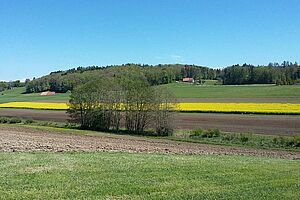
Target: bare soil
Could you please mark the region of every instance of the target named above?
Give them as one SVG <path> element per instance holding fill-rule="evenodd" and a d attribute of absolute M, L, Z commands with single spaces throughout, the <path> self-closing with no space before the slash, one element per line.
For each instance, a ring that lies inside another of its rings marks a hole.
<path fill-rule="evenodd" d="M 205 113 L 178 113 L 175 118 L 175 124 L 177 129 L 193 129 L 197 128 L 210 129 L 217 128 L 223 131 L 229 132 L 244 133 L 252 133 L 272 135 L 296 135 L 300 134 L 300 116 L 278 115 L 257 115 L 229 114 Z"/>
<path fill-rule="evenodd" d="M 125 152 L 148 153 L 179 154 L 217 154 L 224 155 L 228 154 L 233 155 L 245 155 L 260 156 L 275 157 L 291 159 L 300 159 L 300 152 L 281 151 L 269 150 L 261 150 L 248 148 L 220 146 L 194 143 L 180 142 L 161 139 L 151 139 L 143 137 L 129 136 L 109 134 L 99 133 L 73 134 L 72 131 L 65 133 L 26 127 L 1 125 L 0 128 L 0 151 L 3 152 L 79 152 Z"/>
<path fill-rule="evenodd" d="M 229 114 L 204 113 L 179 113 L 175 115 L 174 125 L 178 129 L 190 129 L 199 128 L 208 129 L 217 128 L 223 131 L 241 133 L 252 133 L 274 135 L 293 135 L 300 134 L 300 116 L 282 115 L 257 115 Z M 68 115 L 63 111 L 36 110 L 24 109 L 0 109 L 0 116 L 31 118 L 35 120 L 40 120 L 62 122 L 66 122 L 68 119 Z"/>
<path fill-rule="evenodd" d="M 7 117 L 15 117 L 28 118 L 36 120 L 49 121 L 62 122 L 66 122 L 68 119 L 68 115 L 67 115 L 66 111 L 47 110 L 43 110 L 25 109 L 18 109 L 4 108 L 0 108 L 0 116 Z"/>

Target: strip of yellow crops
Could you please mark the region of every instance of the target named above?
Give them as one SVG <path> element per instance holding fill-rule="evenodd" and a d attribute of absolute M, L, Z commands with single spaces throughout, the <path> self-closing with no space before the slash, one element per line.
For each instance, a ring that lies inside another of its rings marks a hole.
<path fill-rule="evenodd" d="M 249 113 L 272 113 L 277 114 L 275 113 L 281 114 L 279 113 L 286 114 L 300 114 L 300 104 L 277 103 L 179 103 L 178 108 L 178 110 L 182 111 L 201 112 L 228 112 Z"/>
<path fill-rule="evenodd" d="M 262 113 L 285 114 L 300 114 L 300 104 L 276 103 L 178 103 L 177 108 L 178 111 L 195 112 L 217 112 L 224 113 L 228 112 L 229 113 L 233 112 L 242 113 Z M 12 102 L 0 104 L 0 108 L 17 108 L 40 109 L 47 109 L 60 110 L 64 110 L 68 109 L 68 105 L 65 103 L 58 103 L 36 102 Z"/>
<path fill-rule="evenodd" d="M 18 108 L 35 109 L 42 109 L 59 110 L 64 110 L 68 109 L 68 105 L 65 103 L 56 103 L 38 102 L 9 102 L 11 103 L 6 103 L 0 104 L 0 108 Z"/>

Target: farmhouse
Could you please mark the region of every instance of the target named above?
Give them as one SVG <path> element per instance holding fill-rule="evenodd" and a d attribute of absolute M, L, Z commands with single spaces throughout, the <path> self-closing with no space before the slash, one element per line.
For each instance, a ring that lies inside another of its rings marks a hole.
<path fill-rule="evenodd" d="M 55 92 L 45 91 L 46 92 L 42 92 L 40 95 L 42 96 L 55 95 Z"/>
<path fill-rule="evenodd" d="M 183 78 L 182 82 L 183 80 L 183 82 L 194 83 L 194 79 L 192 78 Z"/>

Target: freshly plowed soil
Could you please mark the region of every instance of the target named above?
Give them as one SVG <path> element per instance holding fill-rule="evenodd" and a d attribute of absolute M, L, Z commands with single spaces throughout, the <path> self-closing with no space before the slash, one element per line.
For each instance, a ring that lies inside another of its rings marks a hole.
<path fill-rule="evenodd" d="M 223 131 L 241 133 L 252 133 L 274 135 L 291 135 L 300 134 L 300 116 L 276 115 L 254 115 L 232 114 L 204 113 L 179 113 L 175 115 L 175 127 L 178 129 L 190 129 L 199 128 L 208 129 L 217 128 Z M 60 122 L 64 122 L 68 120 L 68 115 L 63 111 L 36 110 L 24 109 L 0 109 L 0 116 L 7 116 L 14 117 L 16 116 L 26 118 L 31 118 L 35 120 L 43 120 Z"/>
<path fill-rule="evenodd" d="M 152 139 L 141 137 L 107 134 L 98 133 L 90 134 L 73 134 L 71 129 L 69 133 L 63 133 L 52 131 L 48 131 L 31 128 L 16 126 L 0 126 L 0 151 L 5 152 L 35 152 L 39 151 L 52 152 L 133 152 L 173 154 L 220 154 L 243 155 L 263 156 L 272 157 L 276 157 L 292 159 L 300 159 L 300 152 L 277 151 L 273 150 L 261 150 L 246 148 L 230 147 L 182 142 L 158 139 Z"/>
<path fill-rule="evenodd" d="M 175 122 L 176 128 L 181 129 L 193 129 L 197 128 L 210 129 L 217 128 L 223 131 L 231 132 L 244 133 L 251 133 L 273 135 L 300 135 L 300 116 L 278 115 L 254 115 L 232 114 L 204 113 L 179 113 L 175 118 Z"/>

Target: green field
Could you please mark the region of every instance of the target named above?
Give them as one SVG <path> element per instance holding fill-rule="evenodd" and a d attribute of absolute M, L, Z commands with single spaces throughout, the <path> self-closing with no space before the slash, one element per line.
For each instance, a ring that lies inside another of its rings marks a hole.
<path fill-rule="evenodd" d="M 238 85 L 240 86 L 226 85 L 195 85 L 183 83 L 173 83 L 163 86 L 170 89 L 174 93 L 177 98 L 266 98 L 289 97 L 300 97 L 300 86 L 296 86 L 290 85 L 286 86 L 264 85 Z"/>
<path fill-rule="evenodd" d="M 36 101 L 40 101 L 59 102 L 67 102 L 69 98 L 69 93 L 58 93 L 54 95 L 50 96 L 41 96 L 40 93 L 23 94 L 21 94 L 25 92 L 25 88 L 23 87 L 19 88 L 16 88 L 12 90 L 7 90 L 3 92 L 2 91 L 3 95 L 0 95 L 0 103 L 13 102 L 18 102 L 16 101 L 23 102 L 21 101 L 27 102 Z"/>
<path fill-rule="evenodd" d="M 206 98 L 214 100 L 212 101 L 217 101 L 222 98 L 232 98 L 232 102 L 236 102 L 235 98 L 245 98 L 243 99 L 252 98 L 283 98 L 278 102 L 300 103 L 298 98 L 300 98 L 300 86 L 286 86 L 264 85 L 245 85 L 235 86 L 213 85 L 194 85 L 182 83 L 174 83 L 166 85 L 160 86 L 169 88 L 174 94 L 178 98 Z M 0 103 L 19 101 L 37 101 L 60 102 L 67 102 L 69 99 L 69 93 L 58 93 L 52 96 L 40 96 L 40 93 L 26 94 L 22 94 L 25 90 L 25 88 L 17 88 L 12 90 L 7 90 L 1 93 L 4 95 L 0 95 Z M 271 103 L 274 99 L 270 101 Z"/>
<path fill-rule="evenodd" d="M 297 199 L 300 195 L 300 161 L 244 156 L 228 156 L 206 155 L 199 156 L 183 155 L 132 154 L 126 153 L 0 153 L 0 199 Z"/>

